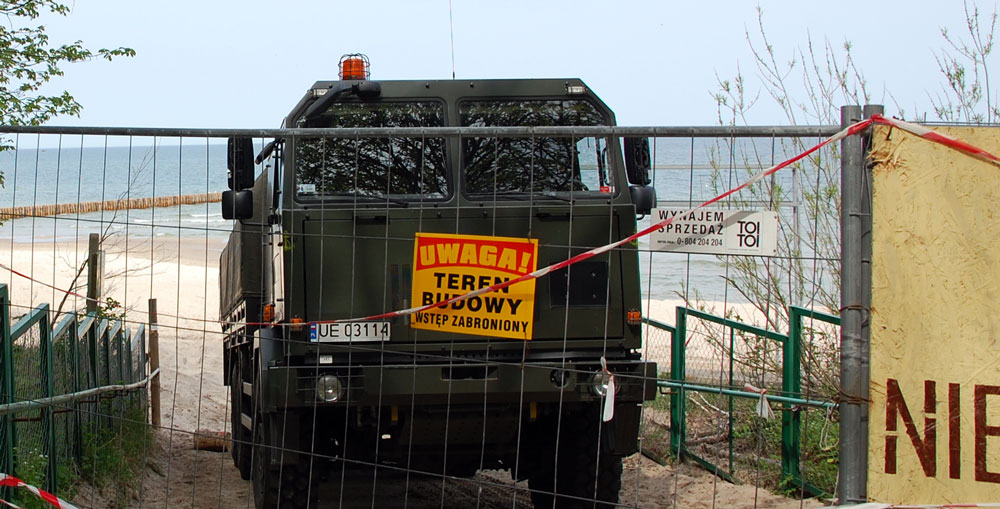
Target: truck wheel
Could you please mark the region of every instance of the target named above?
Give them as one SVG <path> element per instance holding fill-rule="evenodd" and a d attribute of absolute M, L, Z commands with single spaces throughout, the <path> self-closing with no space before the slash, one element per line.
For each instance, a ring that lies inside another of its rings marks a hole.
<path fill-rule="evenodd" d="M 596 411 L 589 411 L 563 416 L 562 430 L 559 437 L 559 452 L 555 455 L 554 446 L 539 454 L 537 471 L 528 479 L 532 502 L 537 509 L 555 508 L 560 509 L 573 508 L 613 507 L 618 503 L 622 471 L 622 458 L 612 453 L 611 442 L 614 432 L 613 422 L 601 423 Z M 553 471 L 557 462 L 558 472 Z"/>
<path fill-rule="evenodd" d="M 270 419 L 275 418 L 271 415 L 258 413 L 255 420 L 253 444 L 252 479 L 254 502 L 257 509 L 280 507 L 290 509 L 316 507 L 318 500 L 318 481 L 320 477 L 318 465 L 310 474 L 309 461 L 306 455 L 300 453 L 298 463 L 271 467 L 273 456 L 278 453 L 271 444 L 270 429 Z"/>
<path fill-rule="evenodd" d="M 271 467 L 271 449 L 267 429 L 269 423 L 263 422 L 265 417 L 258 413 L 254 420 L 253 439 L 252 482 L 254 502 L 257 509 L 276 507 L 279 499 L 277 473 Z"/>
<path fill-rule="evenodd" d="M 231 400 L 232 455 L 234 463 L 244 480 L 249 480 L 251 476 L 251 465 L 252 447 L 251 443 L 252 435 L 243 425 L 241 415 L 243 409 L 242 376 L 242 363 L 238 360 L 230 370 Z"/>

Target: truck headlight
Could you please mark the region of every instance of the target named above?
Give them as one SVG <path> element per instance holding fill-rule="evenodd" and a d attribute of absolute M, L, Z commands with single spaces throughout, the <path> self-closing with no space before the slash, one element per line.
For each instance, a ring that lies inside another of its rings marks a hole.
<path fill-rule="evenodd" d="M 339 378 L 332 375 L 327 374 L 320 376 L 317 380 L 316 389 L 318 398 L 323 401 L 328 402 L 337 402 L 343 397 L 343 385 Z"/>

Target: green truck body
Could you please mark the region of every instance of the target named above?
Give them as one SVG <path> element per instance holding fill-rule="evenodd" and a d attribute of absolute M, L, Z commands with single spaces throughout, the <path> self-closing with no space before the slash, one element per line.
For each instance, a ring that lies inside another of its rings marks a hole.
<path fill-rule="evenodd" d="M 220 310 L 225 338 L 226 379 L 232 390 L 233 457 L 243 476 L 253 478 L 257 504 L 338 505 L 320 496 L 332 484 L 345 483 L 351 472 L 408 471 L 469 477 L 482 469 L 509 469 L 515 479 L 529 479 L 536 504 L 573 507 L 558 494 L 616 502 L 622 457 L 637 452 L 641 403 L 655 396 L 656 365 L 641 359 L 640 290 L 637 246 L 628 244 L 535 280 L 531 338 L 517 339 L 416 328 L 414 313 L 337 327 L 333 338 L 330 321 L 374 316 L 427 303 L 413 301 L 414 245 L 416 233 L 536 239 L 538 268 L 620 239 L 636 231 L 636 211 L 619 140 L 605 136 L 430 136 L 346 137 L 289 136 L 264 149 L 253 185 L 247 186 L 246 141 L 231 140 L 231 190 L 225 198 L 226 215 L 239 218 L 220 259 Z M 319 81 L 285 118 L 285 127 L 379 127 L 614 126 L 614 114 L 578 79 L 459 81 Z M 600 417 L 604 405 L 602 357 L 615 381 L 614 418 L 606 422 Z M 443 281 L 444 292 L 432 292 L 434 301 L 469 291 L 468 280 Z M 593 465 L 579 465 L 580 454 Z"/>

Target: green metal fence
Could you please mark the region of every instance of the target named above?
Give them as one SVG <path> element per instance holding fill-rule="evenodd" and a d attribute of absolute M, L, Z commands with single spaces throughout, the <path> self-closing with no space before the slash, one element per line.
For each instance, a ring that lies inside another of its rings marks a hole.
<path fill-rule="evenodd" d="M 781 423 L 780 443 L 781 447 L 780 469 L 783 489 L 795 489 L 811 495 L 823 495 L 824 490 L 813 485 L 802 470 L 802 413 L 811 407 L 833 412 L 837 406 L 835 402 L 810 397 L 802 389 L 803 344 L 806 334 L 814 329 L 805 326 L 804 320 L 816 320 L 839 327 L 841 321 L 836 316 L 795 306 L 788 308 L 789 332 L 784 334 L 686 307 L 676 307 L 675 325 L 671 326 L 651 319 L 644 319 L 645 325 L 655 331 L 669 334 L 671 343 L 669 378 L 658 380 L 659 388 L 668 392 L 670 417 L 669 436 L 670 453 L 679 458 L 692 460 L 727 480 L 734 480 L 734 398 L 761 399 L 762 393 L 748 388 L 737 382 L 734 363 L 737 335 L 758 337 L 773 343 L 780 351 L 780 377 L 773 381 L 763 380 L 759 389 L 768 389 L 766 396 L 769 401 L 780 403 Z M 728 426 L 727 432 L 728 460 L 720 465 L 697 453 L 688 443 L 688 395 L 694 392 L 714 394 L 724 398 L 727 404 Z M 720 342 L 729 351 L 722 357 L 725 361 L 718 385 L 692 383 L 687 371 L 689 328 L 692 320 L 698 320 L 722 326 L 724 341 Z"/>
<path fill-rule="evenodd" d="M 145 404 L 145 398 L 135 391 L 147 378 L 146 340 L 145 325 L 140 325 L 133 333 L 120 322 L 110 322 L 92 313 L 84 316 L 68 313 L 53 327 L 49 304 L 38 305 L 11 325 L 11 308 L 7 286 L 0 283 L 0 424 L 0 472 L 9 474 L 54 493 L 58 493 L 60 478 L 82 461 L 84 437 L 97 434 L 103 426 L 112 426 L 114 417 L 120 416 L 127 398 Z"/>

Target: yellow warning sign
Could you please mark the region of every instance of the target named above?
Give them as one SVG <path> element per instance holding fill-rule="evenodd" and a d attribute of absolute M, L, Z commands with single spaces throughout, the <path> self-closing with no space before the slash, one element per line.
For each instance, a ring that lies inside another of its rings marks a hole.
<path fill-rule="evenodd" d="M 417 233 L 415 238 L 412 301 L 415 305 L 428 305 L 507 281 L 535 271 L 537 263 L 537 239 L 446 234 Z M 534 279 L 514 284 L 502 289 L 415 314 L 410 322 L 412 328 L 528 340 L 532 337 L 535 284 Z"/>

